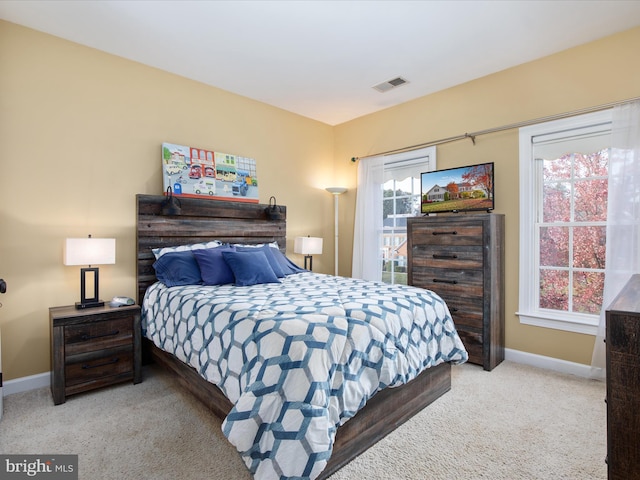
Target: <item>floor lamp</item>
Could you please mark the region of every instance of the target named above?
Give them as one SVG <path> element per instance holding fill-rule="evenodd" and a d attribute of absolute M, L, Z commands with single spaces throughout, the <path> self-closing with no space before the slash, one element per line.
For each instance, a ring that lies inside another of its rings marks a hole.
<path fill-rule="evenodd" d="M 334 195 L 334 211 L 335 221 L 334 225 L 335 245 L 334 249 L 335 261 L 335 275 L 338 276 L 338 253 L 339 231 L 339 205 L 338 196 L 346 192 L 348 190 L 343 187 L 330 187 L 325 189 Z"/>

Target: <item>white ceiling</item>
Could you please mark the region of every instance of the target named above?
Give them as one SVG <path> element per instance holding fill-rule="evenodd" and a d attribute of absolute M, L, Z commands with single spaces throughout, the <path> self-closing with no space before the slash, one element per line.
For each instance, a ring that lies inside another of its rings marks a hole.
<path fill-rule="evenodd" d="M 590 41 L 640 25 L 640 1 L 593 0 L 417 1 L 249 1 L 57 0 L 0 0 L 0 18 L 214 86 L 329 124 L 334 125 Z M 398 75 L 410 82 L 383 94 L 371 88 Z"/>

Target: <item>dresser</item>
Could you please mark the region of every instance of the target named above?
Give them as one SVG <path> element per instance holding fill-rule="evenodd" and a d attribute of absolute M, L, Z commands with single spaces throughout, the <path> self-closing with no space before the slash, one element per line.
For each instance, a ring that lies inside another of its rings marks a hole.
<path fill-rule="evenodd" d="M 440 295 L 447 303 L 458 332 L 469 354 L 469 361 L 483 366 L 484 370 L 491 370 L 504 360 L 504 215 L 489 213 L 457 214 L 409 218 L 407 222 L 408 236 L 408 284 L 431 290 Z"/>
<path fill-rule="evenodd" d="M 607 454 L 608 476 L 609 480 L 640 480 L 640 275 L 635 274 L 631 278 L 606 311 L 606 348 Z"/>
<path fill-rule="evenodd" d="M 51 376 L 51 390 L 55 406 L 65 402 L 67 396 L 126 381 L 131 381 L 135 384 L 141 382 L 141 340 L 140 307 L 136 305 L 117 307 L 106 306 L 88 309 L 77 309 L 72 305 L 50 308 L 51 350 L 52 365 Z"/>

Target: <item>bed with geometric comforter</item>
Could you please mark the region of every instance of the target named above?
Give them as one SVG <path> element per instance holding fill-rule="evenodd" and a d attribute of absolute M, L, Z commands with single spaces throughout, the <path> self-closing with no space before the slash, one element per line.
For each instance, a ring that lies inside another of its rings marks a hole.
<path fill-rule="evenodd" d="M 231 285 L 167 287 L 159 282 L 147 288 L 142 308 L 143 334 L 157 346 L 194 368 L 200 375 L 220 388 L 234 406 L 222 424 L 224 434 L 240 453 L 246 465 L 256 479 L 289 478 L 317 478 L 330 458 L 337 428 L 351 418 L 380 390 L 408 383 L 425 369 L 446 362 L 457 364 L 468 358 L 444 301 L 434 293 L 418 288 L 305 272 L 287 276 L 279 282 L 240 287 Z"/>

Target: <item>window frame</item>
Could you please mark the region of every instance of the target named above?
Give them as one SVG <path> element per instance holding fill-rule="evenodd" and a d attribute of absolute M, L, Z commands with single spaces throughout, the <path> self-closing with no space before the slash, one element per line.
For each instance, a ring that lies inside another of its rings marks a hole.
<path fill-rule="evenodd" d="M 569 131 L 576 129 L 608 124 L 610 129 L 612 120 L 612 109 L 567 118 L 519 128 L 519 198 L 520 202 L 519 249 L 519 306 L 516 314 L 522 324 L 592 335 L 597 335 L 599 315 L 570 312 L 562 312 L 538 308 L 539 281 L 538 248 L 539 243 L 538 232 L 535 227 L 537 210 L 540 200 L 542 175 L 538 171 L 533 156 L 533 137 Z M 536 252 L 533 256 L 530 252 Z"/>
<path fill-rule="evenodd" d="M 390 155 L 385 159 L 383 169 L 385 173 L 389 171 L 398 170 L 411 170 L 416 169 L 414 172 L 419 170 L 418 178 L 420 173 L 436 170 L 436 146 L 431 146 Z M 382 268 L 384 257 L 383 253 L 385 233 L 390 233 L 382 226 L 379 242 L 381 246 L 380 253 L 381 258 L 380 265 Z M 392 201 L 394 205 L 394 214 L 395 212 L 395 201 L 401 197 L 396 197 L 394 188 L 394 193 L 392 197 L 382 197 L 382 211 L 384 211 L 384 201 Z M 395 284 L 395 268 L 397 260 L 392 260 L 393 264 L 391 274 L 392 284 Z M 397 227 L 393 227 L 392 232 L 393 238 L 397 238 Z M 421 199 L 421 190 L 411 196 L 417 196 L 419 202 Z M 402 180 L 391 178 L 388 181 L 401 182 Z M 386 181 L 380 186 L 383 191 Z M 381 267 L 381 275 L 384 276 L 384 272 Z M 405 226 L 405 243 L 407 232 Z M 421 215 L 419 210 L 417 216 Z"/>

